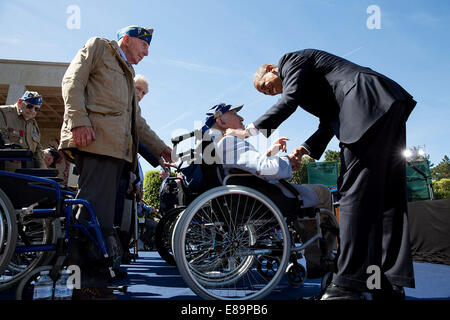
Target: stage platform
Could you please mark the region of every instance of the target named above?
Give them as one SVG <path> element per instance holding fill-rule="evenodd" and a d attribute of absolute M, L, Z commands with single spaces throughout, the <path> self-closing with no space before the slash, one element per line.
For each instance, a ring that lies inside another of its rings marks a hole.
<path fill-rule="evenodd" d="M 122 266 L 128 273 L 128 279 L 115 282 L 116 285 L 127 285 L 129 290 L 125 293 L 117 292 L 118 300 L 201 300 L 187 287 L 178 271 L 176 267 L 171 266 L 161 259 L 156 251 L 140 251 L 138 259 L 132 264 Z M 414 262 L 414 266 L 416 281 L 416 289 L 406 288 L 406 300 L 450 300 L 450 266 L 435 264 Z M 278 286 L 265 300 L 297 300 L 302 297 L 308 297 L 320 292 L 320 280 L 306 280 L 302 287 L 297 288 L 291 287 L 284 277 Z M 14 290 L 0 292 L 0 300 L 14 300 Z"/>

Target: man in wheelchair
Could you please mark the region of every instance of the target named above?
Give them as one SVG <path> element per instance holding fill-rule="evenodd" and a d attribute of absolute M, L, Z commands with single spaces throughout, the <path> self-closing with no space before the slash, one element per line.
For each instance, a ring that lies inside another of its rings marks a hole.
<path fill-rule="evenodd" d="M 35 118 L 42 106 L 42 96 L 36 92 L 26 91 L 20 99 L 13 105 L 0 106 L 0 132 L 5 142 L 19 146 L 25 149 L 30 150 L 33 154 L 33 159 L 26 163 L 27 167 L 46 168 L 46 166 L 42 152 L 42 147 L 40 143 L 40 133 L 38 125 Z M 14 172 L 13 171 L 23 166 L 18 160 L 14 162 L 8 162 L 4 164 L 6 171 Z"/>
<path fill-rule="evenodd" d="M 221 163 L 226 175 L 237 169 L 243 170 L 268 182 L 268 184 L 254 183 L 260 189 L 261 185 L 274 186 L 278 188 L 278 192 L 272 188 L 267 193 L 269 197 L 273 197 L 273 193 L 279 193 L 273 198 L 278 198 L 280 202 L 295 204 L 296 202 L 283 201 L 286 198 L 293 199 L 297 196 L 291 191 L 292 186 L 300 196 L 302 201 L 302 208 L 322 208 L 332 211 L 331 191 L 324 185 L 312 184 L 304 185 L 286 184 L 285 180 L 290 180 L 292 176 L 292 171 L 300 167 L 299 161 L 293 153 L 286 156 L 279 156 L 275 155 L 281 150 L 286 152 L 286 138 L 282 137 L 274 142 L 265 154 L 261 154 L 248 140 L 233 136 L 226 135 L 227 129 L 244 129 L 243 118 L 236 113 L 242 109 L 242 105 L 238 106 L 219 104 L 212 108 L 213 112 L 207 114 L 205 125 L 202 130 L 204 134 L 204 139 L 209 136 L 214 141 L 215 147 L 216 159 Z M 313 245 L 309 246 L 304 250 L 307 264 L 308 278 L 318 278 L 324 276 L 333 264 L 333 250 L 336 246 L 336 233 L 331 232 L 324 235 L 327 243 L 322 243 L 322 249 Z M 303 244 L 317 233 L 317 226 L 315 220 L 296 222 L 295 227 Z M 241 182 L 250 181 L 253 177 L 241 177 Z M 334 228 L 338 229 L 336 222 L 334 222 Z M 209 157 L 204 152 L 203 157 Z"/>

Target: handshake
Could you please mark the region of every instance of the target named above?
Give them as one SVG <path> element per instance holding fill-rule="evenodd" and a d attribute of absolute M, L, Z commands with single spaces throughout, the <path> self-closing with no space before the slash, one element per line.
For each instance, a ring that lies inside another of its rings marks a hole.
<path fill-rule="evenodd" d="M 310 153 L 302 146 L 300 146 L 291 153 L 288 157 L 293 171 L 296 171 L 300 169 L 301 168 L 302 156 Z"/>

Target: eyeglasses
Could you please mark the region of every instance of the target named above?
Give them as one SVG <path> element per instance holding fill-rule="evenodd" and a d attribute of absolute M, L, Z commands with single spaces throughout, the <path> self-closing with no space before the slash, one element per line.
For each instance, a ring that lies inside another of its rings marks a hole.
<path fill-rule="evenodd" d="M 31 109 L 30 110 L 34 108 L 36 112 L 39 112 L 41 108 L 35 105 L 28 103 L 25 104 L 25 105 L 27 109 Z"/>

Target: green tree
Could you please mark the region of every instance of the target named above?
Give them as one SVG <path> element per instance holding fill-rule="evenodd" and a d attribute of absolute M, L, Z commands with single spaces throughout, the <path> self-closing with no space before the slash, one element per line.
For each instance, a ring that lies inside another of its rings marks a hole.
<path fill-rule="evenodd" d="M 431 175 L 433 179 L 438 181 L 442 179 L 450 179 L 450 163 L 449 156 L 445 155 L 442 161 L 435 167 L 431 169 Z"/>
<path fill-rule="evenodd" d="M 156 208 L 159 208 L 159 191 L 162 181 L 159 171 L 153 170 L 145 172 L 143 187 L 144 189 L 144 197 L 143 195 L 144 200 L 147 204 Z"/>
<path fill-rule="evenodd" d="M 306 155 L 302 157 L 302 163 L 301 167 L 298 171 L 294 171 L 292 179 L 289 182 L 296 184 L 306 184 L 308 183 L 307 164 L 311 162 L 314 163 L 315 161 L 314 159 Z"/>
<path fill-rule="evenodd" d="M 437 181 L 433 181 L 433 187 L 435 199 L 450 199 L 450 178 L 444 178 Z"/>
<path fill-rule="evenodd" d="M 340 169 L 340 153 L 339 151 L 327 150 L 325 152 L 325 161 L 330 161 L 328 162 L 335 161 L 338 163 L 338 172 Z"/>

